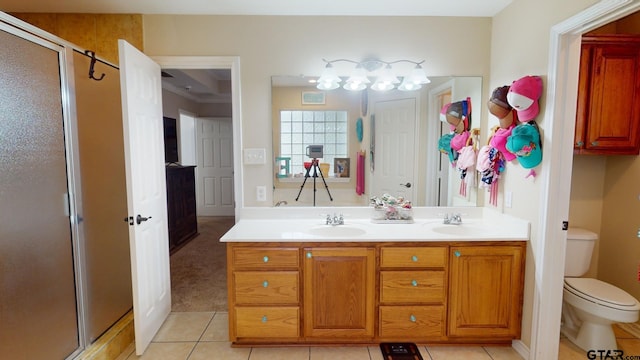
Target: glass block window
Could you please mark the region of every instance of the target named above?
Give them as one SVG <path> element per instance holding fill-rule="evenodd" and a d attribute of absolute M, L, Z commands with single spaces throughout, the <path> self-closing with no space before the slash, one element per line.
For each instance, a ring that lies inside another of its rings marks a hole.
<path fill-rule="evenodd" d="M 329 175 L 334 173 L 333 165 L 334 159 L 348 157 L 348 120 L 347 111 L 336 110 L 326 111 L 309 111 L 285 110 L 280 112 L 280 125 L 281 129 L 280 144 L 281 157 L 291 157 L 291 170 L 292 174 L 304 173 L 304 163 L 312 160 L 306 156 L 306 146 L 311 145 L 324 145 L 324 157 L 319 162 L 330 163 Z"/>

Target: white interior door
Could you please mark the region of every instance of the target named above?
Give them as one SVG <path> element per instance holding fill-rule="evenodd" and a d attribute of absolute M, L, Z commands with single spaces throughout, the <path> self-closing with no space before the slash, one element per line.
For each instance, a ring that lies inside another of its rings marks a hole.
<path fill-rule="evenodd" d="M 234 180 L 233 133 L 232 118 L 197 118 L 196 145 L 197 152 L 196 185 L 197 209 L 198 216 L 233 216 L 235 212 L 234 201 Z"/>
<path fill-rule="evenodd" d="M 156 333 L 170 312 L 171 302 L 166 195 L 166 186 L 164 162 L 160 67 L 148 57 L 123 40 L 118 40 L 123 117 L 127 197 L 132 277 L 133 304 L 136 348 L 136 355 L 142 355 Z"/>
<path fill-rule="evenodd" d="M 416 120 L 416 98 L 394 100 L 375 102 L 375 119 L 376 123 L 375 138 L 376 149 L 375 168 L 372 178 L 372 196 L 378 196 L 387 193 L 393 196 L 403 196 L 410 201 L 414 201 L 414 186 L 415 182 L 414 173 L 415 132 Z"/>

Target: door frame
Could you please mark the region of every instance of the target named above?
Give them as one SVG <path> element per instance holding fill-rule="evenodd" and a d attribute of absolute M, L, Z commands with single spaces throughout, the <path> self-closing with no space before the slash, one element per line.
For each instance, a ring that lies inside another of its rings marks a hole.
<path fill-rule="evenodd" d="M 532 335 L 529 349 L 520 341 L 514 341 L 514 348 L 527 359 L 548 359 L 557 357 L 559 346 L 559 337 L 562 300 L 563 279 L 566 245 L 566 231 L 562 230 L 562 220 L 568 220 L 573 156 L 573 145 L 575 126 L 575 121 L 563 121 L 563 119 L 575 119 L 576 113 L 575 105 L 577 100 L 581 37 L 582 34 L 639 10 L 640 0 L 603 0 L 554 26 L 550 30 L 549 55 L 549 65 L 546 92 L 547 101 L 544 119 L 545 129 L 545 155 L 542 160 L 541 173 L 541 204 L 538 216 L 540 225 L 532 235 L 538 238 L 533 250 L 537 259 L 535 272 L 532 323 L 531 327 Z"/>
<path fill-rule="evenodd" d="M 449 199 L 449 187 L 450 167 L 448 163 L 440 168 L 442 155 L 434 159 L 430 157 L 427 158 L 426 181 L 426 202 L 427 206 L 437 206 L 445 193 L 448 202 L 439 206 L 447 206 Z M 439 118 L 441 109 L 438 105 L 438 97 L 448 92 L 452 95 L 455 83 L 454 80 L 449 80 L 429 90 L 428 95 L 429 112 L 426 124 L 429 149 L 437 149 L 439 139 L 442 134 L 443 123 Z M 437 177 L 429 176 L 431 174 L 437 174 Z M 440 180 L 440 187 L 437 185 Z"/>
<path fill-rule="evenodd" d="M 159 64 L 162 69 L 172 68 L 187 69 L 227 69 L 231 70 L 232 123 L 233 131 L 234 181 L 234 199 L 235 203 L 234 210 L 236 221 L 240 218 L 240 211 L 244 204 L 243 189 L 243 174 L 241 161 L 242 147 L 242 124 L 241 107 L 240 56 L 150 56 L 152 60 Z"/>

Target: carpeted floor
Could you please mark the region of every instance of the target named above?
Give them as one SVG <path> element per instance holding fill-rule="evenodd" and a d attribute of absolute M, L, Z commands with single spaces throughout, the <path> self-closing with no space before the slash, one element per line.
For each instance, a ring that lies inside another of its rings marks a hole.
<path fill-rule="evenodd" d="M 198 229 L 199 235 L 176 252 L 170 256 L 172 297 L 172 311 L 181 312 L 227 311 L 226 263 L 226 245 L 219 241 L 220 237 L 232 227 L 235 222 L 234 217 L 198 217 Z"/>

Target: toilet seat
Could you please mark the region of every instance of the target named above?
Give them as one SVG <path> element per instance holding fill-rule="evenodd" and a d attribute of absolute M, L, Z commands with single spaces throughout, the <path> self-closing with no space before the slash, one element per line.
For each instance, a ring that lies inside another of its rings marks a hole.
<path fill-rule="evenodd" d="M 640 310 L 640 303 L 632 296 L 623 290 L 600 280 L 591 278 L 565 278 L 565 284 L 564 288 L 575 295 L 592 302 L 614 309 L 630 311 Z"/>

